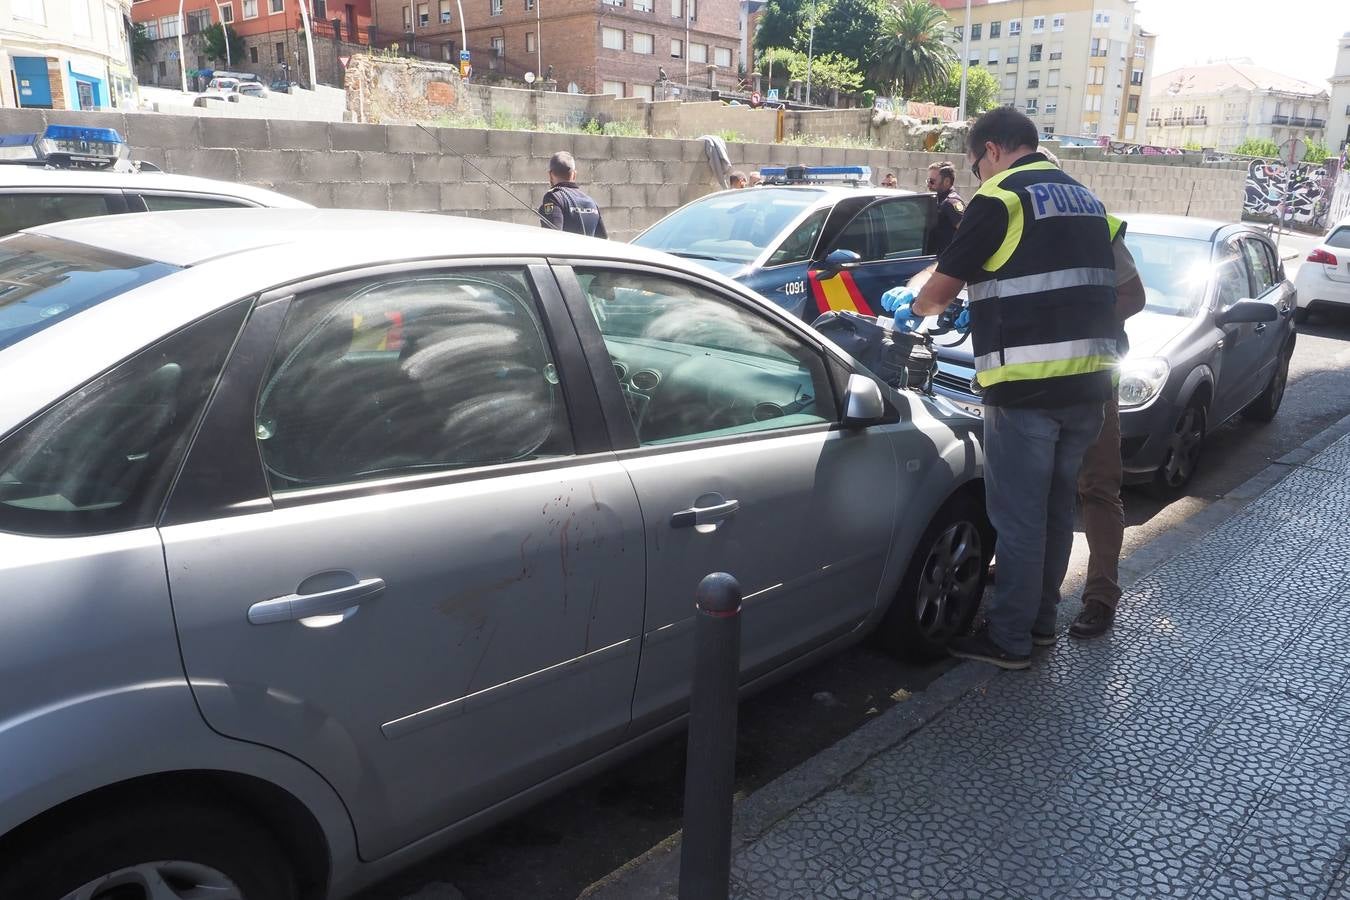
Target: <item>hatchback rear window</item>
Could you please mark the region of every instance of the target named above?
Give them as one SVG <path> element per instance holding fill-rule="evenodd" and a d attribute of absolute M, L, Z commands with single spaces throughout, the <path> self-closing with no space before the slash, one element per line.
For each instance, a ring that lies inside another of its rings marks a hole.
<path fill-rule="evenodd" d="M 173 266 L 38 235 L 22 234 L 0 242 L 0 351 L 86 309 L 178 270 Z"/>
<path fill-rule="evenodd" d="M 1340 249 L 1350 249 L 1350 226 L 1342 226 L 1333 231 L 1326 239 L 1325 244 L 1328 246 Z"/>

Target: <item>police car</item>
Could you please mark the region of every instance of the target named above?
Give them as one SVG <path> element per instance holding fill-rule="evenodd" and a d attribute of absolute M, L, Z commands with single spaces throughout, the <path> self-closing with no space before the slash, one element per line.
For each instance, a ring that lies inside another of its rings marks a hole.
<path fill-rule="evenodd" d="M 115 129 L 49 125 L 43 132 L 0 135 L 0 236 L 55 221 L 123 213 L 208 208 L 266 207 L 307 208 L 309 204 L 269 190 L 227 182 L 161 173 L 152 165 L 130 161 L 127 144 Z"/>
<path fill-rule="evenodd" d="M 881 294 L 933 263 L 932 234 L 938 211 L 935 195 L 872 186 L 870 166 L 762 168 L 763 186 L 714 193 L 684 206 L 642 232 L 632 243 L 689 258 L 743 283 L 776 304 L 809 321 L 832 309 L 879 315 Z"/>

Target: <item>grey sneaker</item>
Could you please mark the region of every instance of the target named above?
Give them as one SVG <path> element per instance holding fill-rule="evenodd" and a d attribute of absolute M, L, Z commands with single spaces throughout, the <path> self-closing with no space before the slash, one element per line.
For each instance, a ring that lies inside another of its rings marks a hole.
<path fill-rule="evenodd" d="M 983 626 L 971 635 L 954 638 L 948 646 L 948 653 L 955 657 L 987 662 L 1004 669 L 1020 670 L 1029 668 L 1031 663 L 1030 654 L 1014 654 L 1006 651 L 994 642 L 989 635 L 986 627 Z"/>
<path fill-rule="evenodd" d="M 1082 609 L 1070 628 L 1070 635 L 1082 639 L 1089 639 L 1098 637 L 1106 633 L 1113 625 L 1115 610 L 1103 602 L 1093 599 L 1085 599 Z"/>

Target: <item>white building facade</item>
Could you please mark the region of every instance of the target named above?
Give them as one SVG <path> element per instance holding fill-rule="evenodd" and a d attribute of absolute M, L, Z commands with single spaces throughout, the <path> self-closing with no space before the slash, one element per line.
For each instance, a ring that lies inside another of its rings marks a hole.
<path fill-rule="evenodd" d="M 1329 80 L 1331 91 L 1327 128 L 1327 145 L 1331 151 L 1336 152 L 1350 145 L 1350 32 L 1346 32 L 1339 40 L 1338 52 L 1334 74 Z"/>
<path fill-rule="evenodd" d="M 130 12 L 131 0 L 0 0 L 0 106 L 60 109 L 101 109 L 134 107 L 136 99 L 136 83 L 131 69 Z"/>
<path fill-rule="evenodd" d="M 1149 143 L 1172 147 L 1188 146 L 1231 151 L 1248 139 L 1268 139 L 1279 145 L 1292 138 L 1323 141 L 1327 134 L 1330 95 L 1325 86 L 1306 82 L 1247 63 L 1224 62 L 1175 70 L 1155 76 L 1147 131 Z"/>

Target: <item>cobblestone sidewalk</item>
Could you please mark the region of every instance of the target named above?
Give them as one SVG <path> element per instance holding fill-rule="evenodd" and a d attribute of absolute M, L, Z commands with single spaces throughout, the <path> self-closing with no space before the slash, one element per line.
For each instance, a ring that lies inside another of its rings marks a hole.
<path fill-rule="evenodd" d="M 1350 463 L 1349 435 L 1316 454 L 1237 515 L 1127 591 L 1112 636 L 1087 644 L 1069 639 L 1038 655 L 1030 672 L 1001 673 L 907 740 L 872 758 L 835 789 L 814 799 L 739 851 L 733 863 L 733 894 L 740 898 L 997 898 L 1350 898 Z"/>

